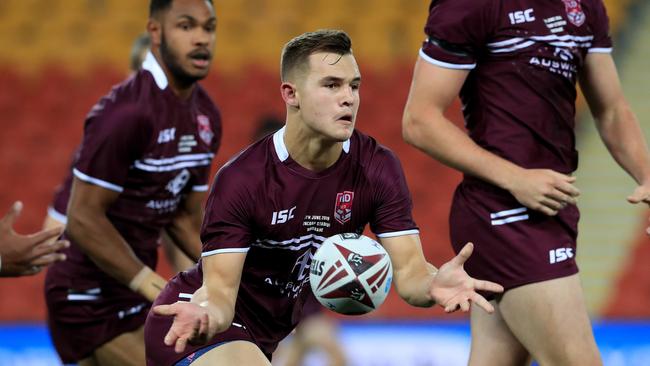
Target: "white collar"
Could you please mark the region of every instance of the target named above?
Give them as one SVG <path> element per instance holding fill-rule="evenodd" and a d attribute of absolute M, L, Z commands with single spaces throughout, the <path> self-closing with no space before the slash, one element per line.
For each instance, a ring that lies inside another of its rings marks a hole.
<path fill-rule="evenodd" d="M 273 141 L 276 153 L 280 161 L 284 162 L 289 156 L 287 148 L 284 141 L 284 137 L 286 126 L 280 129 L 274 133 L 273 137 Z M 343 142 L 343 150 L 345 153 L 349 153 L 350 147 L 350 139 Z"/>
<path fill-rule="evenodd" d="M 151 51 L 148 51 L 146 56 L 142 64 L 142 69 L 149 71 L 152 74 L 157 85 L 163 91 L 168 85 L 168 81 L 166 76 L 162 68 L 159 64 Z"/>

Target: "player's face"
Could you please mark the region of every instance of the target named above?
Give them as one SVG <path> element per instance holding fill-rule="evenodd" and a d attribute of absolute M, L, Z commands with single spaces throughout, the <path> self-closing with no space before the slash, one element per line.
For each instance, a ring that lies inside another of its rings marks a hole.
<path fill-rule="evenodd" d="M 359 89 L 360 85 L 360 73 L 355 59 L 352 54 L 340 55 L 333 53 L 316 53 L 309 56 L 309 69 L 297 86 L 297 95 L 299 99 L 300 114 L 305 124 L 315 131 L 337 141 L 346 141 L 352 134 L 360 101 Z"/>
<path fill-rule="evenodd" d="M 169 70 L 178 81 L 188 83 L 202 79 L 207 76 L 210 67 L 216 36 L 216 20 L 214 9 L 210 3 L 204 0 L 175 0 L 168 11 L 166 12 L 162 21 L 160 45 L 160 51 L 163 61 Z"/>

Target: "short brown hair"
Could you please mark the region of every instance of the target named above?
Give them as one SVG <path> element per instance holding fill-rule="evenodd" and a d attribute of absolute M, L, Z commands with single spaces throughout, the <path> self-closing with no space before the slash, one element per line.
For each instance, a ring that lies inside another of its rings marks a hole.
<path fill-rule="evenodd" d="M 344 31 L 338 30 L 323 29 L 312 32 L 304 33 L 290 40 L 283 48 L 281 59 L 281 78 L 284 82 L 292 70 L 305 64 L 310 55 L 319 52 L 330 52 L 342 55 L 346 55 L 352 53 L 350 37 Z"/>

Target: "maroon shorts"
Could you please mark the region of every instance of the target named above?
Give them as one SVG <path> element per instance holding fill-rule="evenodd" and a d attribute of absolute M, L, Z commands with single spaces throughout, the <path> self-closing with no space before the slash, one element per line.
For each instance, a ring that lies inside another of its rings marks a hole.
<path fill-rule="evenodd" d="M 450 233 L 452 245 L 456 253 L 468 242 L 473 242 L 475 247 L 474 253 L 466 263 L 465 268 L 470 276 L 499 283 L 507 290 L 523 285 L 572 275 L 579 272 L 575 261 L 576 249 L 577 227 L 580 212 L 576 206 L 569 206 L 559 212 L 557 216 L 551 217 L 525 207 L 506 191 L 485 183 L 465 180 L 457 188 L 455 192 L 450 215 Z"/>
<path fill-rule="evenodd" d="M 248 341 L 257 344 L 243 323 L 236 317 L 231 327 L 224 332 L 218 334 L 205 344 L 198 346 L 194 346 L 188 345 L 183 353 L 176 353 L 173 346 L 168 346 L 164 344 L 164 337 L 169 330 L 173 322 L 173 317 L 156 315 L 151 310 L 147 317 L 145 325 L 145 335 L 146 357 L 148 366 L 170 366 L 174 365 L 179 361 L 208 346 L 238 340 Z M 181 274 L 172 279 L 157 298 L 153 306 L 164 304 L 172 304 L 178 301 L 189 301 L 192 293 L 201 286 L 201 283 L 190 283 L 190 278 Z M 270 361 L 271 355 L 265 353 L 266 356 Z"/>
<path fill-rule="evenodd" d="M 143 325 L 150 305 L 144 298 L 134 293 L 126 287 L 116 283 L 98 282 L 81 279 L 77 280 L 65 279 L 57 275 L 57 269 L 53 268 L 48 273 L 46 279 L 46 300 L 48 311 L 48 326 L 53 343 L 63 363 L 73 363 L 91 356 L 93 351 L 117 336 L 124 333 L 134 331 Z"/>

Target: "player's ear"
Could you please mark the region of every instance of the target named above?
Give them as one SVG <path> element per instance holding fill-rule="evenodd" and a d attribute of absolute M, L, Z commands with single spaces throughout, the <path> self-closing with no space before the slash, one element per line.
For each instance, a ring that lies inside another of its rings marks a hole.
<path fill-rule="evenodd" d="M 150 36 L 152 48 L 159 47 L 161 43 L 162 33 L 162 26 L 159 20 L 154 18 L 149 18 L 147 25 L 147 31 Z"/>
<path fill-rule="evenodd" d="M 286 104 L 292 107 L 297 108 L 299 107 L 299 99 L 297 94 L 297 90 L 295 85 L 289 82 L 283 82 L 281 85 L 281 91 L 282 97 Z"/>

